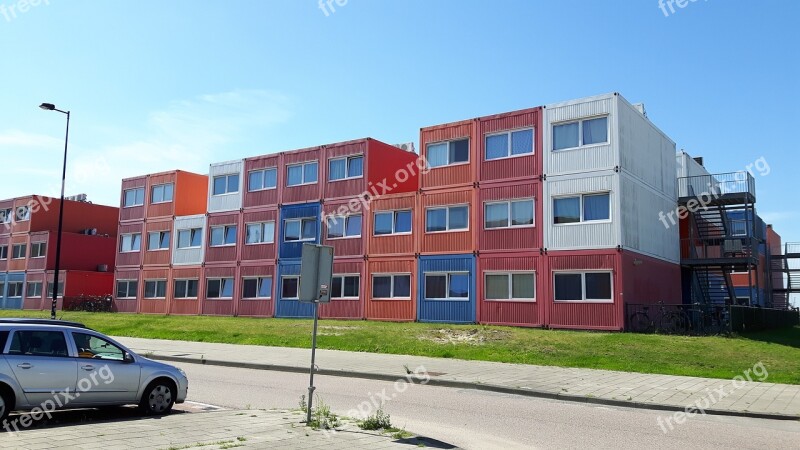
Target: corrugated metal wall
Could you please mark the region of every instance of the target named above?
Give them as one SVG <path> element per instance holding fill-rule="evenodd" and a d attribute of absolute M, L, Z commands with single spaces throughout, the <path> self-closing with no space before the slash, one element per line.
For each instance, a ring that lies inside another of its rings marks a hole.
<path fill-rule="evenodd" d="M 621 171 L 665 196 L 676 200 L 676 146 L 674 142 L 656 127 L 634 107 L 621 96 L 617 96 L 618 100 L 617 110 L 619 127 L 618 140 Z"/>
<path fill-rule="evenodd" d="M 170 265 L 172 261 L 172 247 L 173 232 L 172 227 L 173 223 L 172 219 L 164 219 L 156 221 L 148 221 L 145 226 L 145 233 L 143 233 L 141 245 L 144 249 L 144 257 L 143 264 L 146 266 L 157 266 L 161 265 L 166 266 Z M 165 250 L 156 250 L 152 251 L 148 250 L 149 246 L 149 233 L 154 232 L 163 232 L 169 233 L 170 243 L 170 247 Z"/>
<path fill-rule="evenodd" d="M 427 148 L 429 144 L 466 138 L 469 138 L 469 162 L 465 163 L 434 168 L 427 172 L 420 174 L 420 186 L 422 190 L 447 188 L 471 185 L 477 178 L 477 167 L 480 160 L 477 151 L 476 141 L 478 140 L 477 129 L 477 122 L 474 118 L 464 121 L 422 128 L 420 134 L 420 155 L 427 160 Z"/>
<path fill-rule="evenodd" d="M 511 251 L 518 252 L 538 250 L 542 247 L 542 220 L 543 216 L 542 193 L 542 184 L 538 180 L 534 181 L 494 184 L 482 184 L 478 193 L 479 197 L 475 227 L 479 229 L 478 238 L 478 247 L 480 251 Z M 485 229 L 485 211 L 486 203 L 499 201 L 516 200 L 519 199 L 534 199 L 534 227 Z"/>
<path fill-rule="evenodd" d="M 242 208 L 243 188 L 246 184 L 244 181 L 245 175 L 243 172 L 244 162 L 241 160 L 210 164 L 208 202 L 208 212 L 234 211 Z M 239 174 L 239 181 L 238 192 L 215 196 L 213 195 L 214 181 L 214 177 L 231 174 Z"/>
<path fill-rule="evenodd" d="M 170 218 L 175 215 L 175 210 L 174 193 L 177 186 L 176 179 L 176 172 L 170 172 L 148 175 L 147 180 L 148 180 L 145 192 L 146 215 L 147 219 L 164 218 Z M 173 184 L 173 200 L 168 202 L 153 203 L 152 194 L 152 187 L 165 184 Z"/>
<path fill-rule="evenodd" d="M 472 253 L 477 250 L 477 236 L 480 229 L 477 221 L 479 204 L 478 199 L 478 189 L 471 187 L 449 190 L 429 191 L 420 193 L 418 213 L 415 218 L 415 228 L 420 231 L 416 234 L 418 241 L 417 247 L 421 254 L 433 255 L 438 254 Z M 431 207 L 444 206 L 456 206 L 459 205 L 469 205 L 469 229 L 462 231 L 426 233 L 426 210 Z"/>
<path fill-rule="evenodd" d="M 486 182 L 511 181 L 539 178 L 542 174 L 542 112 L 541 107 L 484 117 L 478 119 L 479 130 L 477 142 L 478 149 L 477 154 L 480 159 L 479 174 L 478 179 L 481 183 Z M 486 135 L 500 132 L 533 128 L 534 138 L 534 151 L 531 155 L 518 156 L 507 158 L 487 161 L 485 151 Z"/>
<path fill-rule="evenodd" d="M 46 285 L 44 281 L 45 279 L 45 272 L 28 272 L 26 275 L 25 297 L 23 303 L 23 309 L 28 310 L 41 310 L 46 308 L 49 309 L 51 302 L 51 298 L 45 301 L 45 297 L 47 293 Z M 29 297 L 28 292 L 27 283 L 31 282 L 38 282 L 42 283 L 42 291 L 39 297 Z M 2 279 L 1 275 L 0 279 Z"/>
<path fill-rule="evenodd" d="M 172 262 L 173 265 L 198 265 L 204 263 L 204 249 L 207 244 L 206 235 L 206 215 L 197 215 L 195 216 L 176 217 L 173 226 L 174 232 L 172 238 L 173 257 Z M 198 248 L 185 248 L 181 249 L 177 248 L 179 231 L 185 229 L 193 229 L 198 228 L 203 229 L 201 246 Z"/>
<path fill-rule="evenodd" d="M 283 154 L 283 160 L 284 164 L 279 170 L 283 172 L 279 178 L 282 182 L 278 185 L 280 190 L 279 197 L 281 204 L 304 203 L 318 201 L 323 197 L 323 192 L 322 188 L 327 175 L 327 163 L 324 157 L 324 147 L 313 147 L 313 148 L 291 151 Z M 289 187 L 285 184 L 289 165 L 313 161 L 318 161 L 317 183 Z"/>
<path fill-rule="evenodd" d="M 321 233 L 322 244 L 334 247 L 334 254 L 336 258 L 343 257 L 363 257 L 365 254 L 365 243 L 368 229 L 369 212 L 361 209 L 362 203 L 358 202 L 358 206 L 355 209 L 350 207 L 349 201 L 338 200 L 338 201 L 327 202 L 322 206 L 324 218 L 330 215 L 338 215 L 339 210 L 347 211 L 345 215 L 362 215 L 361 237 L 352 237 L 328 239 L 328 223 L 321 224 L 322 228 Z"/>
<path fill-rule="evenodd" d="M 537 253 L 508 253 L 498 254 L 482 253 L 478 258 L 477 290 L 478 294 L 478 322 L 485 324 L 520 326 L 542 326 L 545 322 L 544 300 L 548 294 L 546 279 L 548 274 L 543 269 L 545 257 L 541 256 Z M 517 271 L 535 271 L 535 289 L 536 301 L 514 301 L 486 300 L 485 283 L 487 273 L 498 272 L 515 272 Z"/>
<path fill-rule="evenodd" d="M 366 274 L 364 284 L 366 300 L 365 309 L 365 318 L 372 320 L 403 321 L 416 321 L 417 289 L 412 288 L 417 286 L 418 270 L 417 259 L 413 256 L 400 257 L 396 256 L 391 258 L 370 258 L 367 262 Z M 411 278 L 411 298 L 407 300 L 394 300 L 374 299 L 372 292 L 372 278 L 377 274 L 409 274 Z"/>
<path fill-rule="evenodd" d="M 25 273 L 9 272 L 4 274 L 0 274 L 0 280 L 4 281 L 4 288 L 2 292 L 0 292 L 0 309 L 15 310 L 20 310 L 23 306 Z M 9 284 L 14 282 L 19 282 L 23 283 L 23 294 L 19 297 L 9 297 Z"/>
<path fill-rule="evenodd" d="M 183 267 L 171 269 L 169 282 L 167 287 L 169 303 L 169 310 L 170 314 L 181 315 L 193 315 L 202 313 L 201 308 L 202 304 L 200 300 L 205 297 L 205 281 L 202 268 L 198 266 L 194 267 Z M 194 299 L 179 299 L 175 298 L 175 280 L 179 279 L 193 279 L 198 280 L 198 298 Z"/>
<path fill-rule="evenodd" d="M 681 268 L 679 264 L 669 262 L 654 258 L 631 251 L 624 251 L 621 255 L 621 269 L 623 281 L 623 295 L 622 299 L 625 303 L 640 304 L 655 304 L 661 301 L 666 304 L 678 304 L 682 303 L 681 282 Z"/>
<path fill-rule="evenodd" d="M 205 259 L 206 264 L 225 263 L 235 263 L 238 259 L 240 250 L 244 242 L 245 231 L 244 226 L 241 222 L 243 215 L 240 213 L 210 213 L 207 218 L 206 246 Z M 213 247 L 210 245 L 211 239 L 211 228 L 217 226 L 227 226 L 237 226 L 237 231 L 236 244 L 231 246 L 221 246 Z"/>
<path fill-rule="evenodd" d="M 675 210 L 678 199 L 668 197 L 624 173 L 620 173 L 619 177 L 621 185 L 620 196 L 620 205 L 622 244 L 625 249 L 633 249 L 641 253 L 677 263 L 680 259 L 680 237 L 678 224 L 672 225 L 666 215 Z"/>
<path fill-rule="evenodd" d="M 448 255 L 444 256 L 423 256 L 419 258 L 418 301 L 418 320 L 422 322 L 467 323 L 476 323 L 476 258 L 472 255 Z M 467 272 L 469 276 L 469 295 L 467 300 L 429 300 L 425 298 L 425 274 L 431 272 Z"/>
<path fill-rule="evenodd" d="M 421 209 L 417 207 L 418 197 L 416 193 L 408 193 L 381 197 L 371 202 L 369 210 L 364 212 L 369 218 L 366 230 L 367 236 L 366 253 L 371 256 L 406 255 L 418 253 L 417 245 L 418 241 L 417 237 L 420 233 L 424 233 L 424 228 L 420 228 L 417 219 Z M 398 211 L 401 210 L 410 210 L 412 214 L 412 232 L 408 234 L 382 235 L 376 236 L 374 232 L 375 214 L 382 211 Z"/>
<path fill-rule="evenodd" d="M 234 315 L 234 299 L 240 298 L 241 292 L 241 281 L 237 274 L 238 270 L 236 266 L 222 267 L 210 267 L 206 266 L 204 272 L 205 284 L 209 278 L 231 278 L 234 283 L 232 298 L 226 299 L 211 299 L 207 298 L 207 292 L 202 298 L 202 314 L 207 315 L 211 315 L 230 316 Z"/>
<path fill-rule="evenodd" d="M 169 310 L 167 298 L 171 297 L 172 287 L 169 282 L 169 268 L 158 269 L 142 270 L 142 274 L 140 282 L 140 290 L 141 296 L 139 302 L 139 313 L 152 314 L 166 314 Z M 149 279 L 154 281 L 161 280 L 166 280 L 166 294 L 164 299 L 148 299 L 144 298 L 145 284 Z"/>
<path fill-rule="evenodd" d="M 327 146 L 321 154 L 326 156 L 323 162 L 321 161 L 320 166 L 325 165 L 324 171 L 326 175 L 323 183 L 323 198 L 327 200 L 332 199 L 347 198 L 356 196 L 367 190 L 368 170 L 367 159 L 367 141 L 363 139 L 354 141 L 340 143 Z M 363 173 L 363 177 L 333 181 L 328 179 L 328 167 L 330 159 L 357 155 L 364 155 Z"/>
<path fill-rule="evenodd" d="M 278 279 L 275 284 L 276 288 L 276 296 L 275 317 L 282 318 L 313 318 L 313 304 L 309 303 L 302 303 L 296 300 L 288 300 L 282 298 L 282 276 L 300 276 L 300 265 L 299 261 L 292 263 L 282 262 L 278 264 Z"/>
<path fill-rule="evenodd" d="M 316 239 L 312 242 L 307 243 L 319 243 L 320 233 L 320 203 L 306 203 L 306 204 L 282 206 L 280 213 L 281 217 L 278 234 L 279 238 L 279 260 L 290 259 L 299 259 L 302 255 L 302 245 L 307 242 L 284 242 L 285 221 L 288 219 L 311 218 L 315 219 L 316 233 L 315 231 Z"/>
<path fill-rule="evenodd" d="M 283 154 L 272 154 L 250 158 L 244 160 L 243 185 L 243 206 L 245 209 L 269 206 L 277 206 L 281 201 L 279 194 L 283 190 L 279 187 L 285 184 L 285 170 L 283 164 Z M 251 192 L 250 193 L 248 181 L 250 172 L 268 168 L 275 168 L 277 177 L 276 188 Z"/>
<path fill-rule="evenodd" d="M 27 257 L 26 271 L 34 271 L 47 269 L 47 263 L 52 253 L 53 263 L 55 260 L 55 242 L 52 246 L 52 251 L 48 243 L 49 232 L 38 232 L 29 234 L 29 242 L 27 248 Z M 31 258 L 31 246 L 37 243 L 44 243 L 46 250 L 46 255 L 42 258 Z"/>
<path fill-rule="evenodd" d="M 130 269 L 126 270 L 117 270 L 115 273 L 115 277 L 114 281 L 115 285 L 114 304 L 116 311 L 121 312 L 134 313 L 138 312 L 139 301 L 142 297 L 143 289 L 141 273 L 138 269 Z M 120 299 L 116 297 L 116 283 L 120 280 L 137 280 L 137 288 L 136 299 Z"/>
<path fill-rule="evenodd" d="M 236 282 L 241 282 L 246 277 L 272 277 L 272 290 L 270 299 L 243 299 L 240 291 L 237 313 L 239 316 L 254 317 L 272 317 L 274 314 L 274 308 L 277 291 L 278 281 L 276 275 L 276 267 L 274 263 L 270 264 L 265 263 L 254 266 L 240 266 L 240 279 Z"/>
<path fill-rule="evenodd" d="M 116 266 L 133 266 L 138 267 L 142 264 L 144 251 L 146 247 L 144 240 L 145 222 L 135 222 L 133 223 L 120 224 L 118 234 L 117 245 Z M 130 234 L 133 233 L 141 233 L 143 240 L 141 244 L 141 251 L 120 253 L 122 238 L 122 234 Z"/>
<path fill-rule="evenodd" d="M 277 208 L 259 210 L 246 210 L 243 215 L 243 224 L 241 233 L 246 237 L 246 228 L 247 224 L 252 223 L 275 222 L 275 232 L 273 236 L 273 243 L 254 244 L 250 245 L 244 244 L 241 250 L 241 262 L 263 261 L 265 263 L 270 262 L 274 263 L 276 256 L 276 247 L 279 236 L 279 229 L 278 212 Z"/>
<path fill-rule="evenodd" d="M 119 218 L 120 222 L 143 220 L 145 217 L 145 206 L 124 207 L 124 199 L 125 191 L 128 190 L 138 188 L 145 188 L 146 192 L 147 179 L 146 175 L 141 177 L 132 178 L 122 180 L 122 187 L 120 195 L 120 201 Z M 145 191 L 145 198 L 149 197 Z"/>
<path fill-rule="evenodd" d="M 364 315 L 365 283 L 365 263 L 363 258 L 355 260 L 334 260 L 333 275 L 349 275 L 358 274 L 360 283 L 359 288 L 359 298 L 354 300 L 348 299 L 334 299 L 328 304 L 320 305 L 319 313 L 320 318 L 333 319 L 362 319 Z"/>

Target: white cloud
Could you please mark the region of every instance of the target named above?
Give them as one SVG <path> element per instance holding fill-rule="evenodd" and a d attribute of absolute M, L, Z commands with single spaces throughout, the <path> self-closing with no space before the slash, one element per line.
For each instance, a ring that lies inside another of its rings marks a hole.
<path fill-rule="evenodd" d="M 292 115 L 291 100 L 284 95 L 267 90 L 237 90 L 218 94 L 201 95 L 193 99 L 172 102 L 162 109 L 149 114 L 146 122 L 136 129 L 127 129 L 118 135 L 135 136 L 127 142 L 70 142 L 70 154 L 67 177 L 67 194 L 87 193 L 93 202 L 115 205 L 119 200 L 120 179 L 134 176 L 176 169 L 206 173 L 209 163 L 240 157 L 242 142 L 290 119 Z M 0 186 L 0 199 L 32 193 L 57 196 L 60 191 L 60 165 L 54 165 L 52 169 L 43 169 L 30 155 L 36 151 L 52 152 L 54 158 L 59 158 L 64 138 L 33 134 L 18 130 L 0 131 L 0 148 L 20 149 L 4 155 L 4 166 L 17 168 Z M 42 179 L 53 179 L 56 183 L 42 183 Z"/>

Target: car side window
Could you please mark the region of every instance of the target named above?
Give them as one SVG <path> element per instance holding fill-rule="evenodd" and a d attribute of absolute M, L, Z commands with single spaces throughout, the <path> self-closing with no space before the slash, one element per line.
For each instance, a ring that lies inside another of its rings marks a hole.
<path fill-rule="evenodd" d="M 9 351 L 9 355 L 24 355 L 54 357 L 65 357 L 69 356 L 65 337 L 63 333 L 59 331 L 34 331 L 18 330 L 13 333 L 11 344 Z"/>
<path fill-rule="evenodd" d="M 124 360 L 124 350 L 104 339 L 93 335 L 82 333 L 73 332 L 72 335 L 78 350 L 78 356 L 81 358 L 88 358 L 110 360 L 120 361 Z"/>
<path fill-rule="evenodd" d="M 4 352 L 8 337 L 10 331 L 0 330 L 0 353 Z"/>

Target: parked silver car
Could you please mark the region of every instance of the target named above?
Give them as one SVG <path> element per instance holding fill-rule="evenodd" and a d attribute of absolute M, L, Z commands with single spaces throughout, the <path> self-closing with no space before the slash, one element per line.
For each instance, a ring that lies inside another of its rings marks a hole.
<path fill-rule="evenodd" d="M 145 414 L 160 415 L 168 413 L 175 403 L 183 403 L 187 397 L 188 381 L 184 372 L 178 368 L 141 357 L 109 337 L 74 322 L 28 319 L 0 319 L 0 425 L 11 411 L 29 411 L 48 412 L 53 410 L 137 404 Z"/>

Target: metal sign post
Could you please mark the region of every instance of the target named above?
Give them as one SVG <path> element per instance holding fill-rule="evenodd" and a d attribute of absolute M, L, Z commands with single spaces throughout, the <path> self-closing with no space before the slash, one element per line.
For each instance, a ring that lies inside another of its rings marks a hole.
<path fill-rule="evenodd" d="M 313 244 L 304 244 L 302 250 L 301 271 L 298 296 L 300 301 L 313 303 L 314 326 L 313 324 L 309 393 L 307 407 L 307 417 L 306 424 L 311 423 L 313 399 L 315 389 L 314 378 L 319 309 L 319 303 L 330 303 L 330 288 L 332 280 L 333 258 L 333 247 Z"/>

